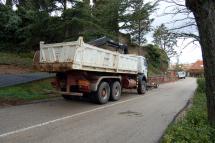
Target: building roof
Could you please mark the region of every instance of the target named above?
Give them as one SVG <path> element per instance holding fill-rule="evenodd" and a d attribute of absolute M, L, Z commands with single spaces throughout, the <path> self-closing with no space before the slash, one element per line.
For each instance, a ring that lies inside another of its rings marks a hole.
<path fill-rule="evenodd" d="M 202 60 L 199 60 L 197 61 L 191 65 L 190 69 L 193 70 L 197 70 L 204 69 L 203 62 Z"/>

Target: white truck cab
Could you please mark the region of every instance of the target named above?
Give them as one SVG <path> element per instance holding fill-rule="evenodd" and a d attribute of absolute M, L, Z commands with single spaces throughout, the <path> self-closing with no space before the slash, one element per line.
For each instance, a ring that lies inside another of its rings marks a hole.
<path fill-rule="evenodd" d="M 144 75 L 147 79 L 148 67 L 147 62 L 145 57 L 141 56 L 138 56 L 138 61 L 139 59 L 138 64 L 138 73 L 143 74 L 144 74 Z"/>

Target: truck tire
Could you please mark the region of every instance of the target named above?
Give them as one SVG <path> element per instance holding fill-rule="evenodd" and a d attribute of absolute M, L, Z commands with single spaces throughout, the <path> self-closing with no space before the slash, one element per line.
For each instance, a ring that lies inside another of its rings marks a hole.
<path fill-rule="evenodd" d="M 111 92 L 110 99 L 113 101 L 118 101 L 120 99 L 121 95 L 121 85 L 119 81 L 117 81 L 113 82 L 113 84 L 111 86 Z"/>
<path fill-rule="evenodd" d="M 137 90 L 138 94 L 145 94 L 146 90 L 146 81 L 143 79 L 139 79 L 138 81 L 138 85 Z"/>
<path fill-rule="evenodd" d="M 94 94 L 96 102 L 100 104 L 104 104 L 108 102 L 109 101 L 110 93 L 110 87 L 108 83 L 104 81 L 102 81 L 99 85 L 97 90 L 95 94 Z"/>

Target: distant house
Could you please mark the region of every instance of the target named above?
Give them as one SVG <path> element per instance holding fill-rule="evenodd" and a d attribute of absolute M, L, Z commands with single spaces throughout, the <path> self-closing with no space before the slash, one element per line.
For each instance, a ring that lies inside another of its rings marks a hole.
<path fill-rule="evenodd" d="M 188 72 L 190 76 L 195 77 L 203 77 L 204 75 L 204 70 L 203 61 L 201 60 L 199 60 L 197 61 L 190 66 L 188 70 L 187 68 L 187 72 Z"/>

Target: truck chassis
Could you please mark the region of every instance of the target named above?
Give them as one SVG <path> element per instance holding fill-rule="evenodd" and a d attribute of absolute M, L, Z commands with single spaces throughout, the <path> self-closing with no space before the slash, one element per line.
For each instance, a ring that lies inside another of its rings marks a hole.
<path fill-rule="evenodd" d="M 66 99 L 71 99 L 71 96 L 88 96 L 92 97 L 95 102 L 100 104 L 104 104 L 108 102 L 110 100 L 115 101 L 119 100 L 121 96 L 122 88 L 128 89 L 132 89 L 136 88 L 139 95 L 140 94 L 144 94 L 146 91 L 146 78 L 144 75 L 140 74 L 136 75 L 132 74 L 113 74 L 97 72 L 81 71 L 77 70 L 73 70 L 73 71 L 62 72 L 58 72 L 55 79 L 52 83 L 53 87 L 55 87 L 57 91 L 54 91 L 60 94 Z"/>

